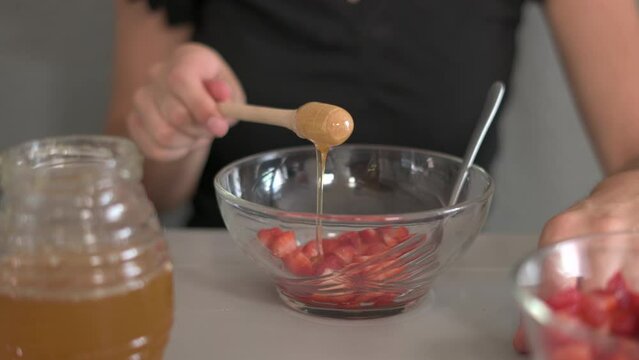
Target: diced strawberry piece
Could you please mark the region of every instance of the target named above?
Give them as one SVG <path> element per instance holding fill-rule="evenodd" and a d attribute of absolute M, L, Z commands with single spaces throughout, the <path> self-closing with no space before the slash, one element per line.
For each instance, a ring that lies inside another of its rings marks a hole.
<path fill-rule="evenodd" d="M 600 327 L 606 324 L 609 320 L 611 312 L 616 307 L 616 299 L 613 295 L 607 294 L 585 294 L 581 302 L 580 314 L 583 321 L 594 327 Z"/>
<path fill-rule="evenodd" d="M 616 342 L 617 347 L 615 357 L 611 355 L 611 358 L 605 360 L 624 360 L 639 359 L 639 344 L 634 338 L 626 340 L 620 339 Z"/>
<path fill-rule="evenodd" d="M 615 294 L 616 298 L 616 307 L 622 309 L 627 310 L 631 310 L 633 309 L 633 305 L 631 297 L 630 292 L 618 292 Z"/>
<path fill-rule="evenodd" d="M 613 308 L 630 309 L 632 306 L 632 301 L 630 298 L 630 293 L 623 291 L 613 291 L 601 289 L 597 289 L 589 293 L 603 298 L 608 302 L 608 307 Z"/>
<path fill-rule="evenodd" d="M 375 274 L 371 274 L 367 277 L 371 280 L 381 282 L 393 278 L 401 273 L 405 270 L 405 266 L 391 266 L 381 271 L 373 273 Z M 394 282 L 397 279 L 393 279 Z"/>
<path fill-rule="evenodd" d="M 611 315 L 610 328 L 611 332 L 617 335 L 630 337 L 636 334 L 638 329 L 638 325 L 636 316 L 629 311 L 621 310 L 617 310 Z"/>
<path fill-rule="evenodd" d="M 393 229 L 393 235 L 398 241 L 402 242 L 406 240 L 410 237 L 410 232 L 409 234 L 408 228 L 401 226 L 402 227 L 397 227 Z"/>
<path fill-rule="evenodd" d="M 405 270 L 405 266 L 399 264 L 394 260 L 386 260 L 384 261 L 378 261 L 371 265 L 367 266 L 362 270 L 360 275 L 363 281 L 371 281 L 382 282 L 392 278 L 393 282 L 397 280 L 396 277 Z"/>
<path fill-rule="evenodd" d="M 618 302 L 616 297 L 614 294 L 610 294 L 600 293 L 594 292 L 593 295 L 597 296 L 600 300 L 602 304 L 604 310 L 610 313 L 611 312 L 615 310 L 618 306 Z"/>
<path fill-rule="evenodd" d="M 409 235 L 408 229 L 404 227 L 383 227 L 378 229 L 377 229 L 383 242 L 389 247 L 392 247 L 399 243 L 400 243 L 408 239 Z"/>
<path fill-rule="evenodd" d="M 257 234 L 258 239 L 265 247 L 269 248 L 271 244 L 272 241 L 283 232 L 280 228 L 274 227 L 275 228 L 271 228 L 263 229 L 259 230 Z"/>
<path fill-rule="evenodd" d="M 309 297 L 313 301 L 321 303 L 327 303 L 339 305 L 343 304 L 347 306 L 354 299 L 355 295 L 351 293 L 347 293 L 343 294 L 314 294 Z"/>
<path fill-rule="evenodd" d="M 397 296 L 396 294 L 392 293 L 385 293 L 385 294 L 377 298 L 374 304 L 376 306 L 384 307 L 396 304 L 394 302 L 394 301 Z"/>
<path fill-rule="evenodd" d="M 605 289 L 606 292 L 614 294 L 616 297 L 620 308 L 628 309 L 632 307 L 632 301 L 629 289 L 628 290 L 627 284 L 621 272 L 617 272 L 608 282 Z"/>
<path fill-rule="evenodd" d="M 578 305 L 581 299 L 581 293 L 575 288 L 569 288 L 557 292 L 548 298 L 545 303 L 554 310 L 561 310 L 570 308 Z"/>
<path fill-rule="evenodd" d="M 561 347 L 575 343 L 574 339 L 563 331 L 555 327 L 548 327 L 543 330 L 543 342 L 547 347 L 554 348 Z M 558 312 L 557 316 L 559 321 L 569 323 L 580 323 L 580 321 L 572 316 Z"/>
<path fill-rule="evenodd" d="M 353 258 L 353 263 L 361 263 L 366 261 L 373 257 L 369 255 L 355 255 Z"/>
<path fill-rule="evenodd" d="M 581 305 L 580 303 L 576 303 L 576 304 L 569 306 L 559 310 L 557 310 L 557 313 L 560 313 L 574 316 L 578 318 L 579 318 L 580 313 L 581 309 Z"/>
<path fill-rule="evenodd" d="M 380 254 L 387 251 L 389 249 L 388 248 L 384 243 L 380 241 L 381 242 L 376 242 L 367 244 L 363 252 L 364 255 L 375 255 Z"/>
<path fill-rule="evenodd" d="M 386 246 L 390 248 L 398 244 L 400 242 L 391 236 L 386 234 L 382 234 L 381 239 L 382 237 L 383 242 Z"/>
<path fill-rule="evenodd" d="M 610 355 L 603 357 L 603 359 L 608 360 L 631 360 L 635 358 L 631 357 L 630 356 L 625 354 L 622 351 L 618 351 Z"/>
<path fill-rule="evenodd" d="M 330 255 L 325 256 L 322 262 L 318 264 L 316 270 L 316 274 L 321 276 L 330 274 L 344 267 L 345 265 L 341 259 L 337 256 L 333 254 L 328 254 Z"/>
<path fill-rule="evenodd" d="M 364 245 L 369 245 L 373 243 L 383 242 L 382 241 L 379 237 L 378 234 L 375 230 L 371 229 L 365 229 L 358 232 L 358 233 Z"/>
<path fill-rule="evenodd" d="M 569 345 L 563 346 L 553 350 L 551 353 L 550 358 L 552 360 L 590 360 L 594 359 L 591 349 L 587 344 L 581 343 L 575 343 Z"/>
<path fill-rule="evenodd" d="M 273 255 L 277 257 L 281 258 L 291 253 L 296 250 L 297 244 L 295 238 L 294 232 L 290 231 L 287 231 L 280 234 L 271 242 L 270 249 Z"/>
<path fill-rule="evenodd" d="M 305 255 L 301 249 L 298 249 L 289 254 L 284 257 L 283 261 L 286 266 L 291 273 L 302 276 L 312 276 L 315 272 L 311 260 Z"/>
<path fill-rule="evenodd" d="M 357 232 L 349 232 L 348 243 L 349 244 L 355 248 L 357 254 L 358 254 L 362 253 L 363 249 L 363 242 L 361 238 Z"/>
<path fill-rule="evenodd" d="M 639 293 L 630 292 L 629 294 L 629 298 L 631 306 L 631 307 L 635 313 L 639 316 Z"/>
<path fill-rule="evenodd" d="M 526 339 L 526 335 L 522 326 L 519 326 L 513 338 L 512 343 L 513 348 L 520 354 L 524 355 L 528 354 L 530 350 Z"/>
<path fill-rule="evenodd" d="M 580 310 L 581 319 L 586 323 L 594 327 L 603 327 L 607 323 L 608 319 L 608 313 L 602 310 L 599 306 L 595 305 L 584 305 L 593 303 L 592 300 L 585 300 Z"/>
<path fill-rule="evenodd" d="M 616 293 L 619 291 L 627 292 L 628 290 L 625 280 L 621 272 L 617 272 L 614 276 L 610 278 L 606 286 L 606 290 L 611 292 Z"/>
<path fill-rule="evenodd" d="M 341 234 L 337 237 L 337 241 L 342 245 L 352 245 L 356 247 L 361 244 L 361 239 L 358 233 L 359 232 L 352 231 L 348 231 L 350 232 L 345 232 Z"/>
<path fill-rule="evenodd" d="M 353 259 L 356 254 L 356 249 L 351 245 L 343 245 L 333 251 L 333 254 L 337 256 L 342 260 L 344 264 L 350 264 L 353 260 Z"/>
<path fill-rule="evenodd" d="M 334 252 L 334 250 L 340 246 L 340 242 L 336 239 L 323 239 L 322 243 L 323 249 L 324 254 L 330 254 Z"/>
<path fill-rule="evenodd" d="M 309 259 L 313 259 L 319 255 L 318 244 L 316 241 L 310 241 L 304 245 L 302 249 L 302 251 Z"/>

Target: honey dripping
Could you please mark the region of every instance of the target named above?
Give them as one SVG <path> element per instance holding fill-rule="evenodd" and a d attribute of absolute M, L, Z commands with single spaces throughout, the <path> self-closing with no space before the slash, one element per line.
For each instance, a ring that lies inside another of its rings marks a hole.
<path fill-rule="evenodd" d="M 322 220 L 323 210 L 323 187 L 324 183 L 323 179 L 326 167 L 326 160 L 330 147 L 321 147 L 316 145 L 316 153 L 317 173 L 316 206 L 316 248 L 321 259 L 323 256 L 323 248 L 321 239 L 323 238 Z"/>
<path fill-rule="evenodd" d="M 339 145 L 345 142 L 350 136 L 354 128 L 354 123 L 350 114 L 345 110 L 337 106 L 315 102 L 311 102 L 299 108 L 296 114 L 296 131 L 300 136 L 309 140 L 315 145 L 316 151 L 317 176 L 316 183 L 316 247 L 320 258 L 323 257 L 323 249 L 322 245 L 323 231 L 322 225 L 324 176 L 328 154 L 331 148 Z"/>

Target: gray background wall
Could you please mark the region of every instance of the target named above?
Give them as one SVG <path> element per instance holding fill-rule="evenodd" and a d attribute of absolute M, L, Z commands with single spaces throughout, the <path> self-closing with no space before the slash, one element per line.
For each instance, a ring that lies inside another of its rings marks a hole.
<path fill-rule="evenodd" d="M 100 132 L 107 107 L 109 84 L 113 13 L 111 1 L 97 0 L 1 0 L 0 5 L 0 130 L 0 149 L 27 139 L 60 134 Z M 514 85 L 511 89 L 511 101 L 502 119 L 501 130 L 503 135 L 502 150 L 494 173 L 497 183 L 497 192 L 491 218 L 487 230 L 518 233 L 537 233 L 547 218 L 587 193 L 600 176 L 598 169 L 583 133 L 540 10 L 536 5 L 528 5 L 525 10 L 524 21 L 520 34 L 520 43 Z"/>

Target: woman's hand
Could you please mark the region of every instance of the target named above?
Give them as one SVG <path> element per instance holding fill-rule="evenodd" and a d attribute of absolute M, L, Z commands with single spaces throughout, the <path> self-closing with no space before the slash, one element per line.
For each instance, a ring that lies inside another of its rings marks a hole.
<path fill-rule="evenodd" d="M 231 69 L 221 56 L 212 49 L 201 44 L 190 43 L 178 46 L 169 59 L 153 66 L 150 71 L 148 82 L 136 90 L 133 99 L 133 109 L 125 119 L 130 136 L 148 159 L 159 161 L 171 161 L 180 159 L 196 149 L 208 148 L 214 138 L 224 136 L 233 123 L 232 119 L 223 118 L 216 104 L 223 101 L 244 101 L 245 95 L 237 78 Z"/>

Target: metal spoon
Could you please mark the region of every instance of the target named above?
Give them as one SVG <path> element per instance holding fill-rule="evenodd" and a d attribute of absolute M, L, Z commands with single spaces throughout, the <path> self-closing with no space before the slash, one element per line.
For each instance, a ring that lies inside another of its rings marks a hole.
<path fill-rule="evenodd" d="M 456 204 L 458 200 L 465 181 L 468 175 L 468 171 L 473 164 L 476 156 L 488 130 L 490 127 L 499 109 L 505 93 L 505 85 L 501 82 L 496 82 L 491 87 L 488 93 L 485 104 L 478 123 L 474 131 L 469 144 L 466 150 L 463 163 L 458 174 L 448 205 L 452 206 Z"/>

